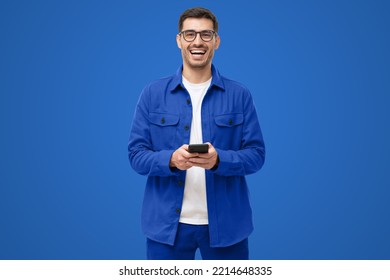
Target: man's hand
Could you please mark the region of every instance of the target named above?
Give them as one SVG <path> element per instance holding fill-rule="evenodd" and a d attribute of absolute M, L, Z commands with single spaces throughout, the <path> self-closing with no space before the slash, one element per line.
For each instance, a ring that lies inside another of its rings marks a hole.
<path fill-rule="evenodd" d="M 200 154 L 198 153 L 189 153 L 188 150 L 188 145 L 183 145 L 175 151 L 172 155 L 172 156 L 170 160 L 170 167 L 175 167 L 181 170 L 186 170 L 190 168 L 195 165 L 189 160 L 192 158 L 196 157 Z"/>
<path fill-rule="evenodd" d="M 193 166 L 197 166 L 206 169 L 211 169 L 215 167 L 218 163 L 218 154 L 214 147 L 213 147 L 211 143 L 207 143 L 209 146 L 208 153 L 198 153 L 196 157 L 193 157 L 189 158 L 189 163 Z"/>

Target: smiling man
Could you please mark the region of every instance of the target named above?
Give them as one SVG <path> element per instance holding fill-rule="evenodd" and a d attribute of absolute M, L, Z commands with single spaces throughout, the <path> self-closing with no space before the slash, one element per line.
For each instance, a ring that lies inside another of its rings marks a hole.
<path fill-rule="evenodd" d="M 263 139 L 254 104 L 250 92 L 243 85 L 221 76 L 212 62 L 213 57 L 220 44 L 217 19 L 212 12 L 204 8 L 193 8 L 185 11 L 179 18 L 179 32 L 176 37 L 178 47 L 181 49 L 183 64 L 174 75 L 153 82 L 145 87 L 139 99 L 134 117 L 128 147 L 130 164 L 136 172 L 148 176 L 142 210 L 142 228 L 147 238 L 147 259 L 194 259 L 196 250 L 199 249 L 203 259 L 249 259 L 248 237 L 253 230 L 252 215 L 245 175 L 258 171 L 264 163 L 265 151 Z M 206 151 L 198 150 L 192 145 L 206 143 Z"/>

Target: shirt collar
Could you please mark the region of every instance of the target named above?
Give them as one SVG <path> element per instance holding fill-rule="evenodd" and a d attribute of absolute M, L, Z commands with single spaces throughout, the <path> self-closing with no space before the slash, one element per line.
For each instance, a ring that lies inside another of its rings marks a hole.
<path fill-rule="evenodd" d="M 173 77 L 170 84 L 169 89 L 172 92 L 176 90 L 179 86 L 183 88 L 184 88 L 184 86 L 182 82 L 182 74 L 183 66 L 180 66 L 176 73 Z M 210 86 L 210 87 L 215 86 L 220 88 L 223 90 L 225 90 L 224 84 L 222 79 L 217 68 L 213 65 L 211 66 L 212 76 L 212 80 Z"/>

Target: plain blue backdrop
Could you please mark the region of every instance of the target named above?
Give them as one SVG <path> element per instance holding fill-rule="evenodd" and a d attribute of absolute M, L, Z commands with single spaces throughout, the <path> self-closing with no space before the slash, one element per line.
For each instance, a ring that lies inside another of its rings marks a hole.
<path fill-rule="evenodd" d="M 46 1 L 0 1 L 0 259 L 145 259 L 145 239 L 140 229 L 140 210 L 146 178 L 135 173 L 130 167 L 127 156 L 127 144 L 134 108 L 142 88 L 150 81 L 174 73 L 181 63 L 180 52 L 176 45 L 177 21 L 182 11 L 193 6 L 207 6 L 217 15 L 220 25 L 221 46 L 213 61 L 223 75 L 243 83 L 252 91 L 267 147 L 266 163 L 261 171 L 248 177 L 254 214 L 255 230 L 250 239 L 251 259 L 390 259 L 390 110 L 390 6 L 388 1 L 290 1 L 286 0 L 274 1 Z"/>

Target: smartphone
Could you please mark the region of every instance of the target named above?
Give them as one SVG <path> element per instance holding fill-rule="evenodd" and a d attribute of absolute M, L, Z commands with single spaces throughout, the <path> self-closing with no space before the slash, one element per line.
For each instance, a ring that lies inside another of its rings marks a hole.
<path fill-rule="evenodd" d="M 209 145 L 207 144 L 190 144 L 189 147 L 188 151 L 191 153 L 208 153 L 208 151 Z"/>

